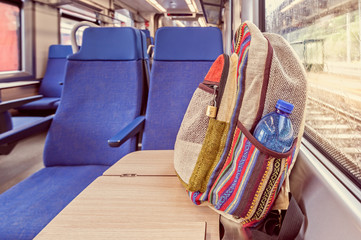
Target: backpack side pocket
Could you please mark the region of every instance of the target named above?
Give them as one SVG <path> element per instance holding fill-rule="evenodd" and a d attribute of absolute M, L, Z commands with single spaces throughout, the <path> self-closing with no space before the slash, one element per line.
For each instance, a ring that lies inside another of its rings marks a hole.
<path fill-rule="evenodd" d="M 209 193 L 208 199 L 216 209 L 232 216 L 246 226 L 251 226 L 262 220 L 270 210 L 273 203 L 278 193 L 293 159 L 296 142 L 295 140 L 291 149 L 285 153 L 279 153 L 268 149 L 258 142 L 246 128 L 238 121 L 232 142 L 232 146 L 227 158 Z"/>

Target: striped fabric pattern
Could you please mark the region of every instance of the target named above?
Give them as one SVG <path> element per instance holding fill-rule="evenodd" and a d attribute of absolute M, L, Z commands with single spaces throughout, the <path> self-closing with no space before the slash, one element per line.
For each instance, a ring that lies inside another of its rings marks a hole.
<path fill-rule="evenodd" d="M 245 227 L 250 226 L 264 218 L 269 211 L 274 201 L 292 160 L 293 154 L 286 158 L 276 158 L 261 152 L 255 146 L 237 126 L 234 136 L 230 153 L 222 169 L 210 191 L 209 197 L 209 201 L 213 204 L 216 209 L 235 216 L 241 220 Z"/>
<path fill-rule="evenodd" d="M 237 31 L 233 42 L 233 50 L 239 55 L 237 76 L 238 82 L 241 83 L 245 75 L 248 57 L 248 53 L 251 40 L 251 36 L 247 24 L 244 24 L 239 27 Z M 189 196 L 194 203 L 198 205 L 202 203 L 203 201 L 207 201 L 209 191 L 213 183 L 216 176 L 215 173 L 221 166 L 218 164 L 213 172 L 207 187 L 207 191 L 203 193 L 199 192 L 192 192 L 188 191 Z M 230 144 L 232 137 L 231 133 L 229 133 L 227 142 L 226 146 Z M 240 104 L 240 98 L 242 89 L 240 89 L 237 98 L 237 104 Z M 232 117 L 232 122 L 237 121 L 238 116 L 234 116 L 234 113 Z M 221 159 L 225 157 L 223 152 Z M 223 161 L 219 161 L 220 164 Z M 235 109 L 238 107 L 236 105 Z"/>
<path fill-rule="evenodd" d="M 285 153 L 278 153 L 266 148 L 252 135 L 252 128 L 248 127 L 249 123 L 256 124 L 262 115 L 264 105 L 268 100 L 268 94 L 292 94 L 291 100 L 300 101 L 300 104 L 304 104 L 306 97 L 293 94 L 299 88 L 304 89 L 306 84 L 302 74 L 303 72 L 302 65 L 297 63 L 291 65 L 287 62 L 296 62 L 297 59 L 286 60 L 290 57 L 286 50 L 291 48 L 285 40 L 280 37 L 266 34 L 266 39 L 253 24 L 246 22 L 238 28 L 233 39 L 232 50 L 238 55 L 237 78 L 239 89 L 236 102 L 231 119 L 225 147 L 221 157 L 217 156 L 215 169 L 211 170 L 211 174 L 205 191 L 188 192 L 189 197 L 195 204 L 199 205 L 206 201 L 210 203 L 212 209 L 228 219 L 241 224 L 245 227 L 255 227 L 264 220 L 271 209 L 275 206 L 280 209 L 288 206 L 287 196 L 283 196 L 288 193 L 287 187 L 288 175 L 294 163 L 299 146 L 295 137 L 292 149 Z M 248 115 L 252 116 L 254 108 L 259 107 L 255 121 L 246 121 Z M 303 116 L 304 106 L 300 106 L 299 115 Z M 260 96 L 259 102 L 251 101 Z M 284 89 L 280 92 L 279 87 L 285 85 Z M 252 48 L 251 45 L 251 31 L 252 33 Z M 258 91 L 261 84 L 262 91 Z M 283 63 L 277 58 L 282 58 Z M 276 99 L 282 99 L 277 95 Z M 282 197 L 277 199 L 278 195 Z"/>
<path fill-rule="evenodd" d="M 237 125 L 234 131 L 229 132 L 226 146 L 232 146 L 229 152 L 224 151 L 222 156 L 212 174 L 205 192 L 188 192 L 189 196 L 194 203 L 198 205 L 205 201 L 209 201 L 213 205 L 215 209 L 233 216 L 238 222 L 242 223 L 244 227 L 249 227 L 257 225 L 269 212 L 285 178 L 289 167 L 292 161 L 294 153 L 285 158 L 276 158 L 259 150 L 242 131 L 248 131 L 245 129 L 240 129 L 239 125 L 243 125 L 238 121 L 236 110 L 241 104 L 242 88 L 242 83 L 244 82 L 251 39 L 250 31 L 247 24 L 243 24 L 236 32 L 233 42 L 233 50 L 237 53 L 239 57 L 237 69 L 237 79 L 241 88 L 238 94 L 237 105 L 233 113 L 231 124 Z"/>

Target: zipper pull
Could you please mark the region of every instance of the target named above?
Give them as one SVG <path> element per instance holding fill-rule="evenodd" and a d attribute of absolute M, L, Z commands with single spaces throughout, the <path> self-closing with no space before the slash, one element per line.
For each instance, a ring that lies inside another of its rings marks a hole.
<path fill-rule="evenodd" d="M 214 85 L 213 88 L 214 90 L 213 95 L 213 99 L 211 105 L 209 105 L 207 106 L 206 115 L 211 118 L 215 118 L 217 114 L 217 105 L 216 100 L 217 90 L 218 86 Z"/>

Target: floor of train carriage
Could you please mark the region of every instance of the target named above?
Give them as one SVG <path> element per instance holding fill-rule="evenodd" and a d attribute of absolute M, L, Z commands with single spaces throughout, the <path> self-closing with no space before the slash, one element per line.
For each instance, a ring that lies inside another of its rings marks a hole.
<path fill-rule="evenodd" d="M 0 194 L 18 183 L 39 170 L 44 167 L 42 158 L 46 135 L 48 133 L 44 132 L 24 139 L 18 142 L 15 147 L 10 154 L 6 155 L 0 155 Z"/>

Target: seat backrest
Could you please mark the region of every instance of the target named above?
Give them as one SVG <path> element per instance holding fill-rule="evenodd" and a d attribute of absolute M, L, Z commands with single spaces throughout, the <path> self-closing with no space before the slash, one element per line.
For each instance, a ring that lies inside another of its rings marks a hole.
<path fill-rule="evenodd" d="M 157 30 L 155 40 L 154 56 L 150 79 L 150 87 L 147 106 L 145 127 L 142 142 L 142 150 L 148 150 L 173 149 L 177 133 L 186 110 L 192 95 L 195 90 L 205 77 L 214 60 L 223 53 L 223 49 L 221 32 L 218 28 L 210 27 L 203 28 L 199 27 L 164 27 Z"/>
<path fill-rule="evenodd" d="M 136 149 L 136 138 L 132 138 L 118 148 L 112 148 L 108 146 L 107 140 L 118 132 L 140 114 L 143 76 L 142 69 L 142 61 L 143 55 L 140 31 L 136 29 L 123 27 L 124 28 L 88 28 L 84 31 L 83 44 L 79 52 L 68 57 L 68 61 L 62 99 L 47 136 L 44 152 L 44 160 L 45 166 L 67 165 L 111 165 L 128 153 Z"/>
<path fill-rule="evenodd" d="M 50 45 L 49 48 L 47 65 L 46 70 L 44 77 L 41 82 L 39 93 L 46 97 L 61 97 L 62 86 L 59 84 L 64 82 L 65 72 L 66 70 L 67 56 L 72 54 L 72 49 L 70 45 Z"/>
<path fill-rule="evenodd" d="M 147 47 L 148 46 L 152 44 L 151 40 L 150 31 L 147 29 L 142 29 L 144 30 L 140 30 L 145 34 L 146 38 Z"/>
<path fill-rule="evenodd" d="M 148 41 L 147 38 L 148 38 L 146 32 L 145 32 L 142 30 L 140 30 L 141 39 L 142 43 L 142 54 L 143 54 L 142 56 L 144 60 L 149 60 L 149 57 L 147 53 L 147 47 L 148 49 L 147 42 Z"/>

